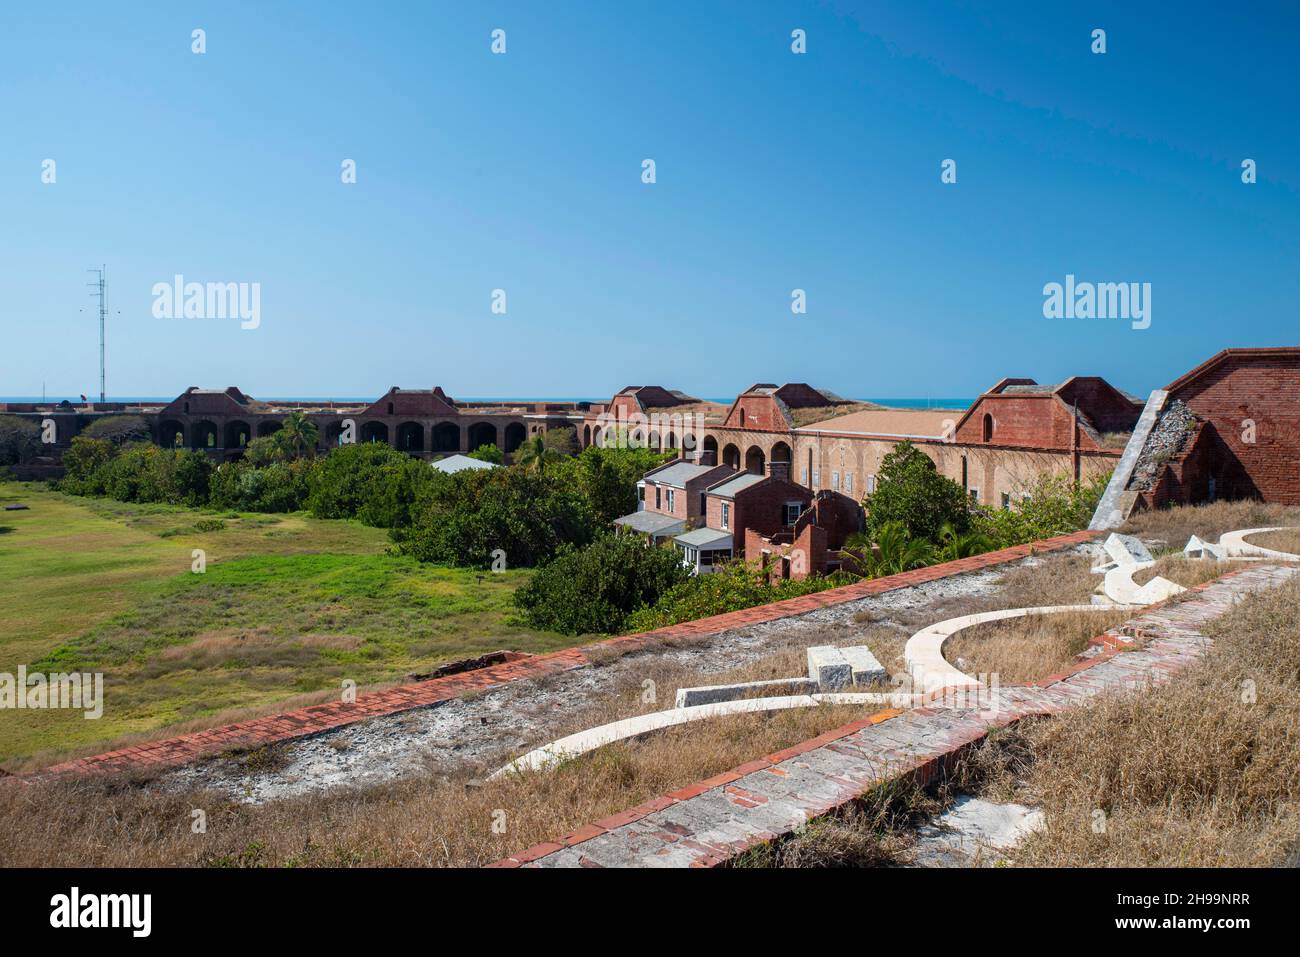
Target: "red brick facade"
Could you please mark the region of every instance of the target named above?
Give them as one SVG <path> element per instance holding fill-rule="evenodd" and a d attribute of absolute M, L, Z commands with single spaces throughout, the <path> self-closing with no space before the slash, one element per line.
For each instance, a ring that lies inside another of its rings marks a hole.
<path fill-rule="evenodd" d="M 1300 504 L 1300 348 L 1226 349 L 1168 386 L 1169 401 L 1183 401 L 1200 420 L 1198 429 L 1144 501 L 1157 507 L 1168 502 L 1195 502 L 1215 498 L 1252 498 L 1284 504 Z"/>

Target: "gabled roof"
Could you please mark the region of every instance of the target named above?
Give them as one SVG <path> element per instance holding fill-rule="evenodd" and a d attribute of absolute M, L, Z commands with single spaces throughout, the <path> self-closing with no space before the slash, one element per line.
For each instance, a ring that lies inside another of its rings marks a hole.
<path fill-rule="evenodd" d="M 685 520 L 673 516 L 648 510 L 644 510 L 614 519 L 614 523 L 643 533 L 662 536 L 679 532 L 685 528 Z"/>
<path fill-rule="evenodd" d="M 419 417 L 444 416 L 457 415 L 458 411 L 451 399 L 446 396 L 440 386 L 425 390 L 415 389 L 402 389 L 394 385 L 390 390 L 366 408 L 365 414 L 388 415 L 387 407 L 390 403 L 393 407 L 392 415 Z"/>
<path fill-rule="evenodd" d="M 707 488 L 707 494 L 729 498 L 733 498 L 739 492 L 760 482 L 767 481 L 767 476 L 746 472 L 728 478 L 719 483 Z"/>
<path fill-rule="evenodd" d="M 1259 347 L 1257 348 L 1229 348 L 1223 350 L 1183 375 L 1165 387 L 1165 391 L 1172 393 L 1183 388 L 1195 380 L 1210 372 L 1228 359 L 1234 357 L 1257 358 L 1300 358 L 1300 347 Z"/>
<path fill-rule="evenodd" d="M 643 480 L 650 480 L 658 484 L 673 486 L 677 488 L 684 488 L 687 482 L 691 481 L 719 468 L 715 465 L 702 465 L 682 460 L 676 460 L 658 467 L 646 473 Z"/>
<path fill-rule="evenodd" d="M 454 473 L 469 470 L 487 470 L 500 467 L 494 463 L 473 458 L 467 455 L 455 454 L 431 463 L 433 469 L 446 473 Z"/>

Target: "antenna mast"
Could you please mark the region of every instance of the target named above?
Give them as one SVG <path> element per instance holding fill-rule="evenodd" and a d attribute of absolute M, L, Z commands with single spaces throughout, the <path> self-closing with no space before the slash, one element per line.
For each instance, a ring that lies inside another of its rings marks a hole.
<path fill-rule="evenodd" d="M 99 297 L 99 344 L 100 366 L 100 401 L 101 405 L 106 402 L 105 389 L 105 341 L 106 297 L 105 293 L 106 281 L 106 264 L 98 268 L 90 268 L 88 272 L 97 274 L 97 279 L 86 284 L 97 290 L 90 295 Z"/>

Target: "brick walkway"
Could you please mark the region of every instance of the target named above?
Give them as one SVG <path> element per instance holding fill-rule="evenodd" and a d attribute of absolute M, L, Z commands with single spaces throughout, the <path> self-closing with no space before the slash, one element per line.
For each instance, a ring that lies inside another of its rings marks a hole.
<path fill-rule="evenodd" d="M 1272 566 L 1232 573 L 1196 589 L 1193 597 L 1152 609 L 1105 636 L 1097 655 L 1034 685 L 1000 689 L 997 711 L 934 707 L 879 713 L 587 826 L 571 835 L 530 848 L 491 867 L 674 867 L 718 865 L 749 848 L 788 833 L 812 819 L 849 804 L 880 784 L 908 775 L 927 784 L 964 747 L 1027 716 L 1054 714 L 1104 692 L 1162 682 L 1201 657 L 1213 642 L 1201 632 L 1205 624 L 1227 612 L 1241 594 L 1279 586 L 1300 573 L 1300 569 Z M 1141 635 L 1147 642 L 1140 650 L 1125 651 L 1124 634 Z"/>
<path fill-rule="evenodd" d="M 433 705 L 514 682 L 578 668 L 590 664 L 583 648 L 574 648 L 444 677 L 356 695 L 355 703 L 331 702 L 195 733 L 145 743 L 58 764 L 37 773 L 101 773 L 172 767 L 233 749 L 248 749 L 319 734 L 351 723 Z M 794 616 L 871 596 L 1024 559 L 1030 555 L 1069 548 L 1095 538 L 1098 533 L 1083 531 L 895 575 L 646 632 L 607 639 L 584 648 L 610 648 L 627 653 L 672 638 L 713 635 L 738 628 Z"/>

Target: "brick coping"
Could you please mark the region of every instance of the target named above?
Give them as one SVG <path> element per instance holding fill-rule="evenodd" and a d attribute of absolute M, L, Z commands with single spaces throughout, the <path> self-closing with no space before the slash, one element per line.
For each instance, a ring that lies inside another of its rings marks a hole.
<path fill-rule="evenodd" d="M 1119 686 L 1165 681 L 1201 656 L 1212 641 L 1201 633 L 1198 626 L 1230 610 L 1240 592 L 1229 579 L 1244 578 L 1248 583 L 1271 576 L 1282 581 L 1299 571 L 1276 567 L 1236 570 L 1144 610 L 1140 615 L 1090 641 L 1095 653 L 1063 671 L 1030 684 L 1001 689 L 1013 696 L 1012 706 L 988 720 L 972 711 L 937 706 L 942 691 L 934 692 L 935 706 L 884 710 L 582 827 L 568 835 L 530 847 L 485 867 L 510 868 L 525 866 L 608 866 L 576 849 L 561 862 L 557 855 L 600 838 L 609 838 L 628 858 L 611 866 L 635 866 L 669 857 L 685 858 L 691 867 L 711 867 L 726 863 L 744 851 L 794 831 L 793 823 L 778 834 L 765 822 L 749 829 L 750 834 L 737 841 L 710 840 L 678 820 L 649 820 L 701 798 L 712 798 L 714 815 L 742 816 L 745 811 L 760 811 L 777 796 L 736 783 L 766 773 L 778 780 L 819 767 L 826 761 L 798 761 L 828 750 L 849 755 L 859 766 L 855 775 L 848 767 L 823 777 L 838 786 L 838 795 L 831 802 L 805 794 L 801 808 L 807 822 L 850 805 L 870 789 L 891 780 L 913 779 L 924 785 L 992 730 L 1012 726 L 1027 717 L 1048 716 Z M 910 736 L 888 735 L 887 727 L 898 719 L 948 719 L 953 728 L 924 729 L 928 747 L 908 749 L 904 744 Z M 1123 656 L 1135 665 L 1115 660 L 1133 644 L 1125 629 L 1149 641 L 1145 660 L 1138 650 Z M 879 726 L 886 727 L 874 750 L 864 746 L 863 733 Z M 1088 674 L 1111 664 L 1119 675 Z M 705 821 L 719 834 L 728 830 L 722 823 Z M 1219 614 L 1199 616 L 1206 607 Z M 683 860 L 666 861 L 681 866 Z"/>
<path fill-rule="evenodd" d="M 625 636 L 618 636 L 576 647 L 528 657 L 472 671 L 357 694 L 354 702 L 328 702 L 206 730 L 148 742 L 52 765 L 22 777 L 56 774 L 110 773 L 174 767 L 226 751 L 248 749 L 317 735 L 357 722 L 439 704 L 467 694 L 479 693 L 522 680 L 573 670 L 591 664 L 588 652 L 606 648 L 625 654 L 653 646 L 666 639 L 710 636 L 743 627 L 792 617 L 873 596 L 1017 561 L 1035 554 L 1058 551 L 1091 541 L 1102 533 L 1085 530 L 875 579 L 866 580 L 824 591 Z"/>

